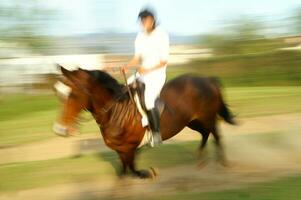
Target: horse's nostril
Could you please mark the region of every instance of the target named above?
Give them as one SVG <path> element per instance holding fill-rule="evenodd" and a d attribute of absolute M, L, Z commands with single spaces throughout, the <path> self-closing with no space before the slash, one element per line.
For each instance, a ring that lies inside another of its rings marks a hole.
<path fill-rule="evenodd" d="M 68 128 L 66 126 L 62 125 L 59 123 L 55 122 L 52 128 L 52 129 L 54 132 L 56 134 L 60 136 L 67 136 L 68 134 Z"/>

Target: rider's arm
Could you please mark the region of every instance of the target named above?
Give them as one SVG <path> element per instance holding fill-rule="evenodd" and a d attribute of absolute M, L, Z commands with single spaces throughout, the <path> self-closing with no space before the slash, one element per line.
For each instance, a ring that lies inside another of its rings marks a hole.
<path fill-rule="evenodd" d="M 138 70 L 141 74 L 141 72 L 147 73 L 145 72 L 150 72 L 161 68 L 167 65 L 168 61 L 166 60 L 161 60 L 159 64 L 155 65 L 153 68 L 147 69 L 142 66 L 138 68 Z"/>
<path fill-rule="evenodd" d="M 160 36 L 161 36 L 159 40 L 156 42 L 159 42 L 160 46 L 159 50 L 158 50 L 160 54 L 160 63 L 159 63 L 151 68 L 149 69 L 145 69 L 144 66 L 141 66 L 138 70 L 139 72 L 146 73 L 151 72 L 151 71 L 159 69 L 163 67 L 167 66 L 169 54 L 169 37 L 167 33 L 166 32 L 162 32 Z"/>
<path fill-rule="evenodd" d="M 126 70 L 130 68 L 139 66 L 141 63 L 141 51 L 142 53 L 141 48 L 142 48 L 140 42 L 140 35 L 138 34 L 135 40 L 135 54 L 131 60 L 129 61 L 127 65 L 123 67 L 125 71 Z"/>
<path fill-rule="evenodd" d="M 139 65 L 140 63 L 140 58 L 137 56 L 133 56 L 133 57 L 128 63 L 126 66 L 126 68 L 135 67 Z"/>
<path fill-rule="evenodd" d="M 163 67 L 167 65 L 168 61 L 166 60 L 161 60 L 159 64 L 155 66 L 154 65 L 154 69 L 158 69 Z"/>

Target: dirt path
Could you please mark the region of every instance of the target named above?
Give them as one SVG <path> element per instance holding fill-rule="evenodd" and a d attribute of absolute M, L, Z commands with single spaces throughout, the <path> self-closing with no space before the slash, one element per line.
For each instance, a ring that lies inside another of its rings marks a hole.
<path fill-rule="evenodd" d="M 195 165 L 183 165 L 161 170 L 158 178 L 154 180 L 140 180 L 127 177 L 121 180 L 115 177 L 111 177 L 105 178 L 96 182 L 82 183 L 73 183 L 26 190 L 15 193 L 1 193 L 0 200 L 13 199 L 42 199 L 46 200 L 54 199 L 58 200 L 75 199 L 101 199 L 138 198 L 142 196 L 169 194 L 173 194 L 177 191 L 215 191 L 247 186 L 251 183 L 273 180 L 283 176 L 297 174 L 301 172 L 301 134 L 299 134 L 301 127 L 301 113 L 271 116 L 242 119 L 240 126 L 234 127 L 222 124 L 221 128 L 226 146 L 226 152 L 230 161 L 230 166 L 226 168 L 219 166 L 213 159 L 205 166 L 201 170 Z M 9 149 L 4 149 L 0 150 L 1 163 L 18 161 L 41 160 L 68 156 L 80 153 L 88 153 L 98 151 L 104 151 L 108 150 L 101 142 L 102 140 L 98 138 L 80 137 L 74 138 L 58 138 L 51 140 Z M 185 128 L 184 132 L 168 142 L 178 142 L 192 140 L 199 140 L 200 136 Z M 276 143 L 271 142 L 271 138 L 265 140 L 261 138 L 248 137 L 248 134 L 261 133 L 270 133 L 268 132 L 290 133 L 289 138 L 284 134 L 279 134 Z"/>
<path fill-rule="evenodd" d="M 71 137 L 67 138 L 59 137 L 47 140 L 9 148 L 0 149 L 0 164 L 20 162 L 34 161 L 41 160 L 45 160 L 68 157 L 79 154 L 85 154 L 93 152 L 105 151 L 109 150 L 104 144 L 101 136 L 97 137 L 85 136 L 80 136 L 76 137 Z"/>
<path fill-rule="evenodd" d="M 178 192 L 192 192 L 196 191 L 200 192 L 224 190 L 243 187 L 246 187 L 251 184 L 266 181 L 273 180 L 290 175 L 301 173 L 301 134 L 298 138 L 290 139 L 283 141 L 282 148 L 278 148 L 272 145 L 261 144 L 254 141 L 250 141 L 246 138 L 234 139 L 228 144 L 228 152 L 230 163 L 229 167 L 222 167 L 212 160 L 200 170 L 196 165 L 183 165 L 161 170 L 158 178 L 154 180 L 141 180 L 128 177 L 121 179 L 114 177 L 108 177 L 96 182 L 82 183 L 73 183 L 20 191 L 16 193 L 8 193 L 0 195 L 0 200 L 7 200 L 16 199 L 14 200 L 35 199 L 51 200 L 53 199 L 60 200 L 101 199 L 116 199 L 125 198 L 130 199 L 134 198 L 141 199 L 141 197 L 166 195 Z M 239 146 L 234 144 L 239 142 Z"/>
<path fill-rule="evenodd" d="M 0 149 L 0 164 L 40 160 L 44 160 L 67 157 L 77 155 L 110 150 L 104 144 L 101 136 L 94 137 L 81 135 L 77 137 L 63 138 L 59 137 L 52 139 L 19 146 L 15 147 Z M 227 142 L 231 138 L 236 135 L 259 133 L 265 133 L 279 131 L 283 131 L 301 129 L 301 113 L 290 114 L 269 116 L 250 118 L 240 119 L 240 126 L 231 126 L 221 122 L 221 132 Z M 170 143 L 195 140 L 200 140 L 200 135 L 187 128 L 179 134 L 165 143 Z"/>

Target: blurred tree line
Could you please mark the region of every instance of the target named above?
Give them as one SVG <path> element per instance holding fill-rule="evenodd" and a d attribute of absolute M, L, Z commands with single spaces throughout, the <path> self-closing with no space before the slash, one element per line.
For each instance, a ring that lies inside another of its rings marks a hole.
<path fill-rule="evenodd" d="M 11 42 L 16 43 L 21 46 L 37 51 L 41 48 L 45 48 L 46 46 L 50 44 L 47 34 L 45 34 L 45 30 L 49 25 L 56 17 L 56 11 L 46 8 L 40 1 L 36 0 L 25 0 L 27 1 L 17 0 L 12 1 L 8 0 L 1 0 L 0 3 L 0 42 Z"/>
<path fill-rule="evenodd" d="M 226 25 L 221 28 L 218 33 L 211 33 L 206 35 L 202 37 L 202 44 L 204 44 L 208 47 L 213 49 L 216 55 L 233 55 L 261 53 L 267 52 L 287 46 L 287 44 L 284 44 L 280 36 L 291 35 L 301 35 L 301 7 L 294 11 L 293 15 L 283 20 L 279 26 L 279 24 L 276 26 L 270 22 L 265 23 L 261 21 L 257 18 L 253 18 L 249 16 L 242 16 L 233 20 L 227 21 L 225 23 Z M 283 33 L 283 29 L 285 32 Z"/>
<path fill-rule="evenodd" d="M 268 51 L 277 48 L 281 47 L 281 42 L 277 39 L 267 39 L 264 35 L 263 31 L 263 26 L 260 22 L 248 17 L 244 17 L 233 21 L 229 24 L 225 26 L 223 30 L 218 34 L 210 34 L 205 36 L 203 42 L 208 46 L 214 50 L 215 54 L 219 55 L 230 54 L 230 55 L 235 54 L 235 55 L 240 54 L 249 54 Z"/>
<path fill-rule="evenodd" d="M 184 67 L 180 65 L 174 68 L 175 72 L 171 75 L 173 77 L 181 73 L 181 69 L 192 71 L 197 74 L 208 76 L 218 76 L 226 86 L 301 86 L 301 51 L 296 48 L 289 49 L 285 47 L 297 47 L 301 42 L 297 37 L 301 38 L 301 7 L 298 8 L 289 16 L 280 20 L 269 21 L 263 18 L 256 18 L 247 16 L 243 16 L 225 22 L 223 27 L 215 33 L 211 33 L 202 37 L 200 42 L 202 45 L 212 49 L 214 56 L 206 59 L 196 59 Z M 295 38 L 288 43 L 285 38 L 290 37 Z"/>
<path fill-rule="evenodd" d="M 294 23 L 292 23 L 294 30 L 295 33 L 301 35 L 301 7 L 296 9 L 292 18 L 292 22 Z"/>

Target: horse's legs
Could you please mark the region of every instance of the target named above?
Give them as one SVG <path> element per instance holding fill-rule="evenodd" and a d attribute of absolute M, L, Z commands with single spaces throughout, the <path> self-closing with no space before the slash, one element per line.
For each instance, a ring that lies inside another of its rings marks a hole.
<path fill-rule="evenodd" d="M 206 131 L 207 132 L 202 132 L 202 137 L 203 137 L 200 145 L 198 155 L 199 159 L 198 164 L 199 167 L 202 167 L 207 163 L 208 159 L 208 153 L 207 149 L 205 149 L 208 139 L 210 132 Z"/>
<path fill-rule="evenodd" d="M 135 166 L 135 150 L 132 150 L 128 152 L 121 152 L 119 153 L 123 166 L 122 174 L 125 174 L 126 172 L 127 167 L 129 167 L 129 168 L 134 175 L 140 178 L 150 178 L 152 177 L 152 173 L 146 170 L 137 170 Z"/>
<path fill-rule="evenodd" d="M 204 151 L 204 149 L 207 143 L 209 136 L 210 132 L 206 131 L 207 132 L 203 132 L 202 135 L 203 139 L 202 137 L 202 141 L 199 150 L 200 148 L 200 152 Z"/>
<path fill-rule="evenodd" d="M 190 122 L 188 126 L 190 128 L 194 130 L 199 132 L 202 136 L 202 140 L 200 146 L 199 145 L 199 150 L 198 152 L 200 161 L 199 162 L 200 165 L 204 164 L 206 160 L 207 155 L 207 151 L 205 149 L 208 139 L 210 132 L 202 126 L 201 122 L 200 122 L 196 120 Z"/>
<path fill-rule="evenodd" d="M 126 175 L 128 165 L 127 167 L 127 158 L 125 153 L 118 152 L 120 159 L 122 163 L 122 167 L 121 169 L 120 176 L 122 176 Z"/>
<path fill-rule="evenodd" d="M 220 137 L 218 129 L 216 125 L 214 125 L 214 127 L 212 129 L 212 133 L 214 137 L 217 148 L 217 158 L 220 163 L 225 166 L 227 165 L 227 161 L 224 150 L 221 140 L 221 137 Z"/>

